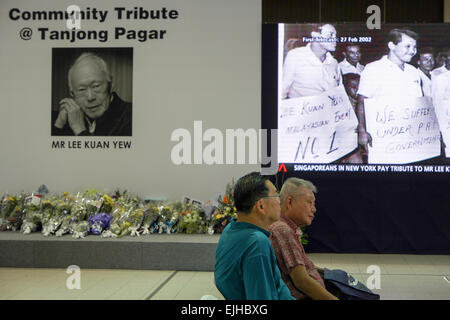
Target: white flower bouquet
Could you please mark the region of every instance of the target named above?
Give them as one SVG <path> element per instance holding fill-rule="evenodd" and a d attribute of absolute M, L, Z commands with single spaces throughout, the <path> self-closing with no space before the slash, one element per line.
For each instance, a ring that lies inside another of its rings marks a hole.
<path fill-rule="evenodd" d="M 30 197 L 26 198 L 25 203 L 25 214 L 23 222 L 21 227 L 21 231 L 25 234 L 29 234 L 38 230 L 41 225 L 42 216 L 41 209 L 41 196 L 32 194 Z"/>

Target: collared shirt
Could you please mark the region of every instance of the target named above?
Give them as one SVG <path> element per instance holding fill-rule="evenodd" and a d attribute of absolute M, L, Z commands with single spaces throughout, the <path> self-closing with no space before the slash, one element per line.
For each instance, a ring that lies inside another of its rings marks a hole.
<path fill-rule="evenodd" d="M 80 133 L 80 136 L 132 136 L 132 104 L 124 101 L 113 91 L 113 97 L 109 106 L 103 115 L 92 123 L 90 123 L 85 119 L 86 130 Z M 71 136 L 75 135 L 67 122 L 64 128 L 60 129 L 52 125 L 52 136 Z M 52 117 L 56 119 L 58 112 L 55 112 Z M 52 123 L 54 123 L 53 119 Z"/>
<path fill-rule="evenodd" d="M 286 57 L 283 68 L 282 91 L 282 98 L 290 98 L 306 96 L 313 96 L 321 94 L 325 91 L 338 86 L 341 82 L 341 76 L 338 63 L 328 51 L 325 60 L 322 62 L 312 51 L 309 43 L 307 46 L 296 48 L 289 51 Z"/>
<path fill-rule="evenodd" d="M 383 96 L 408 97 L 422 97 L 422 91 L 420 83 L 420 75 L 416 68 L 409 64 L 404 63 L 404 70 L 388 59 L 387 54 L 380 59 L 374 62 L 367 64 L 361 75 L 358 93 L 368 98 L 373 98 Z"/>
<path fill-rule="evenodd" d="M 360 75 L 363 70 L 364 70 L 364 66 L 358 62 L 356 66 L 356 67 L 348 62 L 345 57 L 344 60 L 339 63 L 339 66 L 343 75 L 350 73 L 354 73 Z"/>
<path fill-rule="evenodd" d="M 446 69 L 446 65 L 445 63 L 440 67 L 435 69 L 430 72 L 432 78 L 448 71 L 447 67 Z"/>
<path fill-rule="evenodd" d="M 307 273 L 314 279 L 324 288 L 326 288 L 324 282 L 312 261 L 308 258 L 302 245 L 299 239 L 299 229 L 293 221 L 284 215 L 281 215 L 279 220 L 271 225 L 269 229 L 271 233 L 270 239 L 277 259 L 277 262 L 281 272 L 283 281 L 286 283 L 292 295 L 297 299 L 301 299 L 307 296 L 295 286 L 289 275 L 294 267 L 301 265 L 305 266 Z"/>
<path fill-rule="evenodd" d="M 424 97 L 425 96 L 432 96 L 432 91 L 431 93 L 432 86 L 431 79 L 419 68 L 416 69 L 418 70 L 420 77 L 421 81 L 421 85 Z"/>
<path fill-rule="evenodd" d="M 436 76 L 432 76 L 432 87 L 433 101 L 435 109 L 439 124 L 443 128 L 448 127 L 448 110 L 447 106 L 450 105 L 450 70 L 447 71 Z M 450 158 L 450 130 L 441 130 L 443 141 L 445 145 L 445 157 Z"/>
<path fill-rule="evenodd" d="M 269 237 L 269 232 L 253 224 L 244 222 L 238 222 L 234 219 L 225 228 L 220 237 L 216 250 L 216 259 L 214 275 L 216 285 L 219 290 L 226 299 L 237 300 L 294 300 L 285 283 L 282 281 L 280 273 Z"/>

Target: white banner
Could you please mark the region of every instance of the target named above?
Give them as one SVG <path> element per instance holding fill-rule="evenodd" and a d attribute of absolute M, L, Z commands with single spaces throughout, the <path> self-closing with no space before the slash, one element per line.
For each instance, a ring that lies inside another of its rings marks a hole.
<path fill-rule="evenodd" d="M 440 155 L 440 136 L 439 127 L 432 102 L 429 97 L 414 98 L 409 99 L 405 98 L 397 99 L 391 97 L 382 99 L 366 99 L 364 103 L 367 131 L 371 134 L 373 147 L 369 148 L 368 163 L 387 164 L 405 164 L 425 160 Z"/>
<path fill-rule="evenodd" d="M 433 105 L 434 103 L 436 114 L 443 140 L 446 146 L 445 153 L 447 158 L 450 158 L 450 71 L 449 71 L 436 77 L 432 79 Z"/>
<path fill-rule="evenodd" d="M 355 131 L 358 122 L 355 113 L 344 88 L 340 86 L 317 96 L 294 98 L 281 101 L 278 116 L 278 159 L 280 163 L 330 163 L 353 151 L 357 146 L 357 135 Z"/>

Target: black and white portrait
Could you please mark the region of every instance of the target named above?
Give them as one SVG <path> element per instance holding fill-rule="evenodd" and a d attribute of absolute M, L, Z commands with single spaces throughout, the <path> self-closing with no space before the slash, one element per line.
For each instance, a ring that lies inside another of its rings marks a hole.
<path fill-rule="evenodd" d="M 132 136 L 132 92 L 133 48 L 53 48 L 52 61 L 52 103 L 51 136 Z"/>

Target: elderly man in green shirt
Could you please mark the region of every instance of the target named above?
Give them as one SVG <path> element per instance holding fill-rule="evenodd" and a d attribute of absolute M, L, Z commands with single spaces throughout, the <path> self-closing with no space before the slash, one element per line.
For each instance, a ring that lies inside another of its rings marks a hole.
<path fill-rule="evenodd" d="M 214 274 L 216 285 L 219 290 L 226 299 L 237 300 L 293 300 L 289 290 L 281 278 L 276 259 L 269 237 L 268 227 L 280 218 L 280 202 L 274 185 L 264 176 L 257 172 L 253 172 L 240 178 L 237 182 L 233 194 L 238 218 L 232 221 L 224 230 L 219 240 L 216 252 L 216 261 Z"/>

